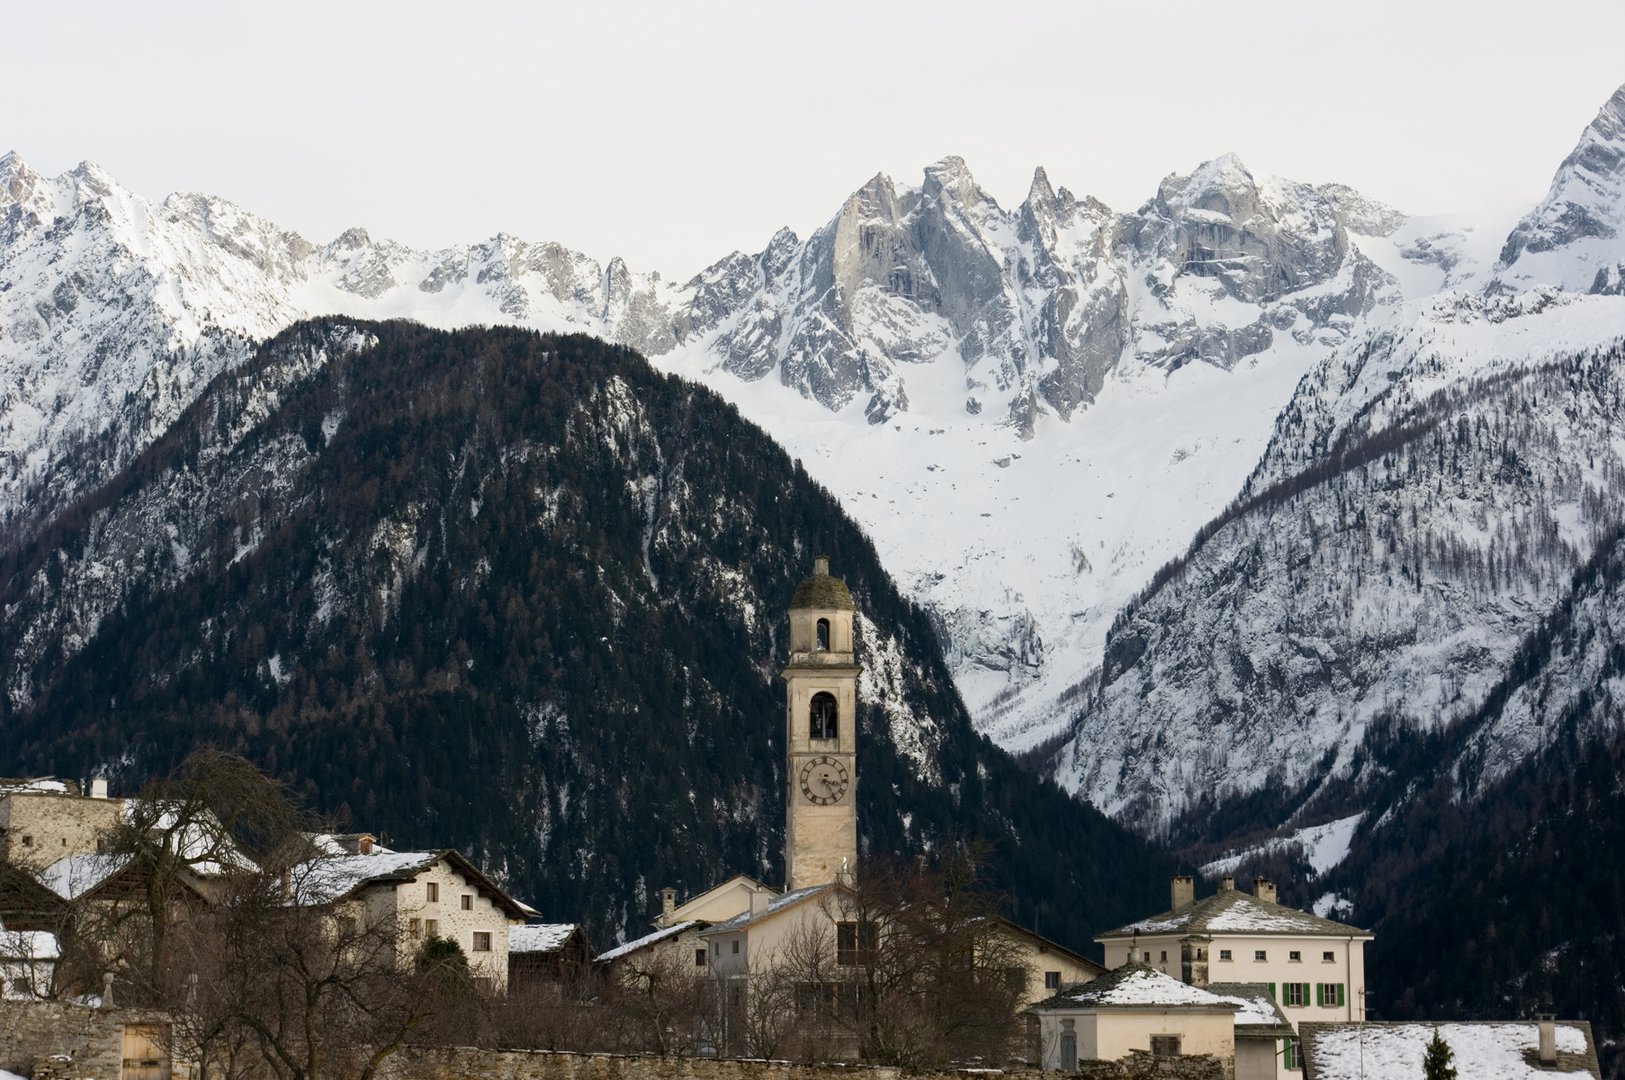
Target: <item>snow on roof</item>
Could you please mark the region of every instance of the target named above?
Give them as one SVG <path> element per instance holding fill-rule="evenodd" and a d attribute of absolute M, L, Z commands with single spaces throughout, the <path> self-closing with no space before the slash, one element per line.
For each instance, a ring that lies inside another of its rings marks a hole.
<path fill-rule="evenodd" d="M 1538 1024 L 1532 1020 L 1507 1022 L 1441 1022 L 1304 1023 L 1301 1027 L 1306 1064 L 1318 1080 L 1356 1080 L 1360 1077 L 1422 1077 L 1425 1052 L 1436 1028 L 1453 1052 L 1453 1066 L 1461 1077 L 1477 1080 L 1528 1080 L 1566 1073 L 1596 1075 L 1597 1064 L 1588 1023 L 1557 1023 L 1555 1030 L 1559 1062 L 1558 1071 L 1540 1069 L 1534 1057 L 1538 1046 Z"/>
<path fill-rule="evenodd" d="M 61 955 L 57 935 L 48 931 L 32 931 L 6 930 L 0 926 L 0 963 L 41 960 L 55 960 Z"/>
<path fill-rule="evenodd" d="M 551 953 L 562 947 L 580 925 L 573 923 L 541 924 L 514 926 L 509 927 L 509 953 Z"/>
<path fill-rule="evenodd" d="M 1176 1008 L 1237 1009 L 1236 1003 L 1141 964 L 1127 964 L 1093 980 L 1067 989 L 1031 1007 L 1035 1010 L 1043 1011 L 1081 1008 Z"/>
<path fill-rule="evenodd" d="M 1257 897 L 1253 894 L 1234 889 L 1223 889 L 1177 912 L 1168 912 L 1132 923 L 1097 936 L 1097 940 L 1167 934 L 1259 934 L 1316 935 L 1346 937 L 1350 935 L 1369 936 L 1369 931 L 1343 924 Z"/>
<path fill-rule="evenodd" d="M 1263 1028 L 1272 1029 L 1272 1033 L 1291 1034 L 1291 1025 L 1276 1003 L 1269 985 L 1262 983 L 1213 983 L 1208 985 L 1207 990 L 1216 996 L 1239 1006 L 1234 1022 L 1237 1028 Z"/>
<path fill-rule="evenodd" d="M 740 930 L 746 927 L 753 921 L 771 916 L 786 908 L 827 890 L 834 888 L 833 884 L 825 883 L 781 894 L 773 899 L 762 912 L 754 913 L 747 911 L 715 925 L 705 932 L 707 934 Z"/>
<path fill-rule="evenodd" d="M 329 856 L 308 861 L 293 868 L 289 876 L 295 902 L 305 905 L 320 905 L 338 901 L 366 884 L 384 880 L 410 880 L 420 871 L 442 858 L 442 852 L 392 852 L 383 854 Z"/>
<path fill-rule="evenodd" d="M 695 927 L 703 927 L 707 925 L 701 920 L 689 920 L 677 923 L 616 947 L 598 956 L 595 962 L 605 962 L 615 960 L 665 939 L 678 935 L 685 931 Z"/>
<path fill-rule="evenodd" d="M 0 778 L 0 793 L 27 793 L 72 794 L 67 782 L 51 778 Z"/>
<path fill-rule="evenodd" d="M 94 889 L 127 866 L 133 857 L 126 854 L 107 855 L 101 854 L 75 854 L 58 859 L 39 874 L 39 881 L 47 888 L 65 900 L 75 900 Z"/>

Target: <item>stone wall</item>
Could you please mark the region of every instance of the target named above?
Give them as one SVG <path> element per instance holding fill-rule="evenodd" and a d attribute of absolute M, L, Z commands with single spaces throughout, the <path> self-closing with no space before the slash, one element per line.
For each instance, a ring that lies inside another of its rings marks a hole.
<path fill-rule="evenodd" d="M 148 1010 L 114 1008 L 102 1009 L 58 1002 L 0 1001 L 0 1070 L 43 1080 L 119 1080 L 123 1056 L 123 1036 L 125 1024 L 163 1023 L 163 1017 Z"/>
<path fill-rule="evenodd" d="M 802 1065 L 779 1061 L 688 1058 L 533 1051 L 499 1051 L 468 1048 L 438 1048 L 405 1050 L 386 1065 L 383 1080 L 898 1080 L 899 1069 L 856 1065 Z M 1205 1055 L 1159 1058 L 1138 1054 L 1121 1062 L 1084 1061 L 1072 1076 L 1088 1080 L 1230 1080 L 1222 1062 Z M 984 1080 L 1001 1074 L 993 1070 L 910 1074 L 910 1080 Z M 1026 1069 L 1006 1071 L 1005 1076 L 1035 1080 L 1050 1075 Z"/>

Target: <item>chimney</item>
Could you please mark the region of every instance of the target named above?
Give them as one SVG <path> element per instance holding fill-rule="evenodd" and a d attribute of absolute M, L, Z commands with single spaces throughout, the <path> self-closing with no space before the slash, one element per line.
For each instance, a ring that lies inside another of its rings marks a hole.
<path fill-rule="evenodd" d="M 662 918 L 668 920 L 674 915 L 676 905 L 675 900 L 675 889 L 667 887 L 660 890 L 662 906 Z"/>
<path fill-rule="evenodd" d="M 1221 879 L 1220 891 L 1233 891 L 1235 888 L 1235 880 L 1233 876 L 1226 876 Z"/>
<path fill-rule="evenodd" d="M 1271 903 L 1277 903 L 1277 889 L 1275 883 L 1268 878 L 1260 877 L 1254 879 L 1254 894 L 1256 898 Z"/>
<path fill-rule="evenodd" d="M 1179 875 L 1171 878 L 1170 885 L 1170 912 L 1177 912 L 1191 906 L 1194 902 L 1194 877 L 1187 875 Z"/>
<path fill-rule="evenodd" d="M 1543 1068 L 1555 1067 L 1557 1060 L 1555 1033 L 1555 1015 L 1547 1013 L 1537 1014 L 1538 1034 L 1538 1061 Z"/>
<path fill-rule="evenodd" d="M 108 782 L 106 777 L 92 777 L 90 797 L 104 800 L 109 798 Z"/>
<path fill-rule="evenodd" d="M 339 834 L 334 836 L 334 841 L 345 851 L 350 854 L 369 855 L 373 854 L 373 846 L 377 838 L 371 834 L 358 833 L 356 834 Z"/>
<path fill-rule="evenodd" d="M 829 558 L 826 556 L 814 556 L 814 576 L 829 576 Z"/>
<path fill-rule="evenodd" d="M 765 913 L 773 899 L 773 895 L 770 891 L 763 889 L 761 890 L 753 890 L 750 894 L 750 913 L 753 918 Z"/>

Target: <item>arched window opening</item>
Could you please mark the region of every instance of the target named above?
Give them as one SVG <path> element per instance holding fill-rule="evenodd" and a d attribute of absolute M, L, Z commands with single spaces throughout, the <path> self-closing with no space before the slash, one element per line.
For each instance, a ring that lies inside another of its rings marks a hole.
<path fill-rule="evenodd" d="M 836 739 L 838 734 L 837 705 L 835 697 L 827 692 L 819 692 L 811 699 L 809 737 L 813 739 Z"/>
<path fill-rule="evenodd" d="M 830 625 L 828 619 L 818 619 L 816 625 L 816 651 L 828 651 L 830 647 Z"/>

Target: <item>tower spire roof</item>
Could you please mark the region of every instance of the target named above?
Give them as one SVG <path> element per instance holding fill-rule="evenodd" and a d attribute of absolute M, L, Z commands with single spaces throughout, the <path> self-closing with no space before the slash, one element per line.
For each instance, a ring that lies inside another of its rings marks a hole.
<path fill-rule="evenodd" d="M 790 609 L 821 609 L 854 610 L 855 606 L 849 589 L 843 580 L 830 574 L 828 556 L 816 556 L 814 562 L 814 574 L 797 586 Z"/>

